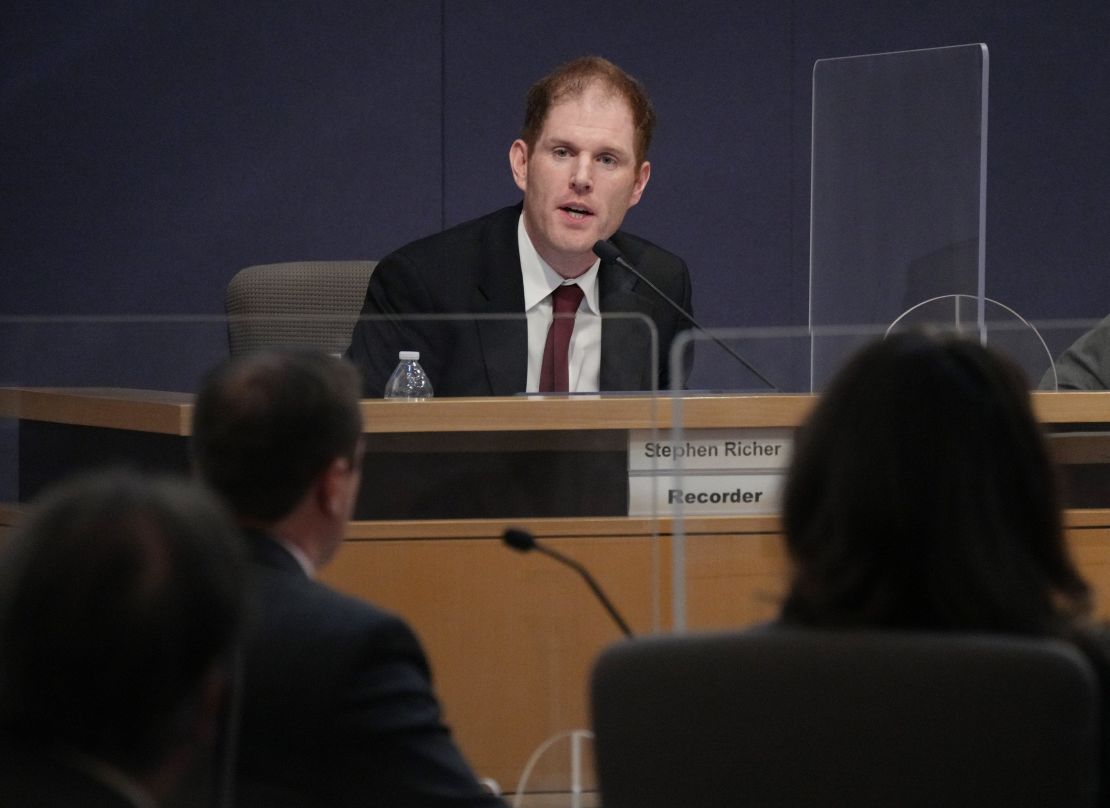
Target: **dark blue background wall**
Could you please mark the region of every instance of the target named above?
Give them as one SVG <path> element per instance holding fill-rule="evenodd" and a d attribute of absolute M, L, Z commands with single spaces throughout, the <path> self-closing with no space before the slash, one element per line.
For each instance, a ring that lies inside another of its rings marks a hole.
<path fill-rule="evenodd" d="M 560 62 L 582 53 L 601 52 L 641 78 L 651 90 L 661 121 L 652 153 L 652 183 L 625 225 L 686 257 L 695 274 L 695 311 L 710 325 L 804 325 L 807 317 L 810 73 L 817 58 L 984 41 L 991 59 L 987 253 L 988 293 L 1033 318 L 1094 318 L 1110 310 L 1110 219 L 1105 199 L 1110 179 L 1105 143 L 1110 126 L 1110 14 L 1106 0 L 877 2 L 652 2 L 571 0 L 553 6 L 502 0 L 439 0 L 228 3 L 106 0 L 95 3 L 9 1 L 0 17 L 0 194 L 0 314 L 220 314 L 226 282 L 243 265 L 283 260 L 377 258 L 405 241 L 518 199 L 506 162 L 528 84 Z M 32 365 L 55 364 L 77 380 L 86 364 L 103 364 L 121 339 L 147 359 L 128 359 L 130 383 L 185 388 L 225 350 L 220 329 L 105 336 L 102 329 L 78 350 L 58 350 Z M 40 352 L 49 339 L 29 326 L 20 331 Z"/>

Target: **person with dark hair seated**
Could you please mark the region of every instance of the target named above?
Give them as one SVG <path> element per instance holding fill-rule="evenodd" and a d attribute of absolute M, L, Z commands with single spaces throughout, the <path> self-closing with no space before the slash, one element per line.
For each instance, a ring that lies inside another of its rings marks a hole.
<path fill-rule="evenodd" d="M 1110 670 L 1107 634 L 1090 621 L 1091 593 L 1068 554 L 1063 537 L 1054 467 L 1030 403 L 1026 380 L 1012 362 L 969 340 L 908 332 L 866 347 L 838 374 L 799 433 L 784 493 L 783 518 L 787 550 L 793 565 L 792 579 L 781 613 L 782 624 L 820 628 L 981 632 L 1061 638 L 1078 646 L 1092 662 L 1103 691 L 1103 725 L 1110 731 Z M 1110 776 L 1110 757 L 1102 751 L 1102 770 Z"/>
<path fill-rule="evenodd" d="M 251 589 L 256 618 L 246 639 L 236 803 L 237 807 L 332 806 L 407 808 L 503 808 L 503 803 L 480 784 L 450 737 L 432 687 L 427 660 L 414 633 L 398 616 L 324 586 L 313 577 L 339 550 L 360 487 L 363 447 L 359 373 L 343 359 L 307 352 L 254 353 L 222 364 L 208 375 L 197 398 L 193 427 L 192 459 L 201 477 L 229 504 L 241 527 L 251 558 Z"/>
<path fill-rule="evenodd" d="M 69 482 L 41 497 L 11 538 L 0 565 L 0 805 L 24 808 L 151 808 L 172 795 L 185 773 L 211 749 L 218 732 L 233 668 L 232 654 L 242 620 L 245 559 L 236 544 L 233 524 L 220 505 L 198 486 L 170 480 L 153 480 L 122 472 L 102 473 Z"/>

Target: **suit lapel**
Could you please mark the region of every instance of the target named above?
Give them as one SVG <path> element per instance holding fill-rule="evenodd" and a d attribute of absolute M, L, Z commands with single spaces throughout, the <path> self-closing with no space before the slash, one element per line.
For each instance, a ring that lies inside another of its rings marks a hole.
<path fill-rule="evenodd" d="M 640 317 L 608 317 L 603 321 L 600 384 L 601 390 L 620 391 L 653 389 L 657 377 L 652 375 L 652 357 L 658 353 L 651 336 L 652 330 Z M 598 276 L 600 305 L 603 315 L 623 313 L 642 314 L 653 320 L 655 302 L 637 291 L 637 279 L 628 271 L 603 261 Z"/>
<path fill-rule="evenodd" d="M 484 365 L 492 396 L 514 395 L 526 389 L 527 326 L 524 316 L 524 294 L 516 230 L 521 206 L 506 209 L 492 219 L 484 239 L 484 261 L 476 269 L 470 310 L 479 315 L 509 315 L 501 318 L 479 319 L 476 324 Z"/>
<path fill-rule="evenodd" d="M 527 389 L 527 326 L 524 314 L 524 297 L 516 230 L 522 206 L 518 205 L 504 210 L 491 219 L 484 240 L 483 262 L 474 269 L 472 293 L 469 310 L 490 319 L 479 318 L 476 324 L 484 366 L 491 394 L 497 396 L 514 395 Z M 603 324 L 600 386 L 602 390 L 620 391 L 653 389 L 658 376 L 653 376 L 652 361 L 657 352 L 649 326 L 639 317 L 608 318 Z M 655 299 L 639 292 L 636 276 L 604 261 L 599 270 L 599 302 L 603 315 L 623 313 L 642 314 L 654 321 Z M 499 319 L 493 315 L 509 315 Z"/>

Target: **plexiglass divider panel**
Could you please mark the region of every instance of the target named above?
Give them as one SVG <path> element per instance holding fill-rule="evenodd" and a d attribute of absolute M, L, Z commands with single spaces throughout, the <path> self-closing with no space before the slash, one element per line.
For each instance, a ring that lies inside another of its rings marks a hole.
<path fill-rule="evenodd" d="M 636 382 L 605 393 L 536 394 L 475 398 L 435 395 L 430 401 L 362 401 L 368 447 L 359 502 L 348 537 L 333 562 L 320 572 L 324 582 L 402 614 L 422 638 L 435 673 L 435 682 L 456 737 L 478 773 L 514 790 L 532 753 L 550 738 L 560 736 L 533 765 L 525 788 L 531 806 L 540 793 L 552 804 L 588 804 L 594 784 L 588 736 L 576 734 L 589 729 L 585 693 L 595 654 L 622 635 L 576 573 L 537 552 L 521 557 L 501 543 L 502 529 L 518 524 L 589 570 L 638 634 L 659 631 L 662 564 L 651 457 L 630 469 L 630 441 L 642 447 L 657 442 L 660 403 L 651 381 L 659 377 L 658 341 L 650 321 L 637 315 L 614 315 L 601 321 L 602 340 L 618 338 L 616 379 L 634 366 Z M 202 317 L 25 317 L 0 320 L 0 539 L 40 491 L 77 470 L 120 464 L 166 473 L 187 474 L 192 398 L 207 370 L 228 356 L 228 319 Z M 525 327 L 522 316 L 389 320 L 389 327 L 426 327 L 431 319 L 450 332 L 492 330 L 500 336 Z M 638 515 L 630 518 L 630 480 L 642 476 Z M 521 380 L 527 361 L 520 346 Z"/>
<path fill-rule="evenodd" d="M 697 362 L 700 378 L 710 378 L 709 390 L 684 390 L 672 387 L 671 429 L 661 439 L 669 449 L 665 466 L 661 461 L 659 475 L 666 483 L 665 502 L 672 515 L 670 627 L 675 631 L 746 624 L 772 615 L 778 584 L 777 562 L 765 553 L 768 542 L 774 542 L 782 480 L 790 457 L 794 427 L 809 404 L 807 369 L 812 332 L 806 327 L 754 329 L 714 329 L 688 332 L 671 348 L 672 379 L 685 378 L 684 363 Z M 714 526 L 692 532 L 687 526 L 701 517 L 732 517 L 753 517 L 754 531 L 733 532 Z M 735 549 L 757 561 L 741 573 L 735 567 Z M 708 355 L 714 364 L 711 374 L 700 367 Z M 757 368 L 762 379 L 754 385 L 749 365 Z"/>
<path fill-rule="evenodd" d="M 780 499 L 790 460 L 794 434 L 820 395 L 782 389 L 768 392 L 729 388 L 727 374 L 709 390 L 672 390 L 672 428 L 660 438 L 669 448 L 667 464 L 659 469 L 672 519 L 670 626 L 676 631 L 742 627 L 774 617 L 789 574 L 781 544 Z M 1110 320 L 1031 321 L 988 299 L 979 320 L 977 299 L 954 295 L 935 298 L 887 325 L 836 325 L 835 334 L 860 347 L 903 329 L 916 328 L 980 340 L 984 333 L 989 347 L 1009 358 L 1020 369 L 1031 391 L 1055 391 L 1054 360 L 1079 338 L 1099 340 L 1105 334 L 1105 367 L 1110 367 Z M 1059 464 L 1065 508 L 1088 511 L 1078 524 L 1092 524 L 1090 509 L 1110 509 L 1110 396 L 1105 382 L 1083 396 L 1035 394 L 1033 404 L 1048 436 L 1050 450 Z M 683 378 L 682 363 L 693 357 L 696 363 L 722 341 L 748 358 L 758 357 L 773 368 L 775 356 L 792 356 L 815 336 L 806 328 L 715 329 L 707 333 L 690 332 L 672 353 L 672 378 Z M 1086 361 L 1092 374 L 1099 363 L 1085 353 Z"/>
<path fill-rule="evenodd" d="M 851 337 L 857 326 L 886 326 L 922 302 L 945 295 L 969 296 L 979 302 L 971 323 L 983 322 L 988 83 L 988 58 L 986 45 L 971 45 L 817 60 L 813 70 L 810 273 L 810 322 L 813 332 L 810 388 L 818 392 L 860 343 Z"/>
<path fill-rule="evenodd" d="M 960 334 L 975 339 L 1012 359 L 1035 386 L 1047 374 L 1053 374 L 1053 355 L 1048 343 L 1035 324 L 1011 308 L 990 298 L 954 294 L 940 296 L 923 301 L 904 312 L 886 330 L 885 334 L 914 329 Z"/>
<path fill-rule="evenodd" d="M 187 448 L 180 426 L 180 408 L 186 405 L 206 371 L 227 355 L 227 321 L 220 316 L 56 316 L 0 317 L 0 401 L 5 427 L 0 435 L 4 468 L 0 473 L 0 502 L 12 504 L 29 501 L 47 484 L 80 470 L 107 465 L 124 465 L 183 474 L 188 471 Z"/>

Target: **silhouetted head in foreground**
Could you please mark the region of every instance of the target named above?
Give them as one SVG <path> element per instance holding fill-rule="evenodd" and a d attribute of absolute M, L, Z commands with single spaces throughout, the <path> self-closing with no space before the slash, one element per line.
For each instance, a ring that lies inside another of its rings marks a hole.
<path fill-rule="evenodd" d="M 782 613 L 789 622 L 821 626 L 980 630 L 1025 633 L 1059 633 L 1089 609 L 1089 590 L 1069 558 L 1063 541 L 1054 470 L 1021 373 L 1010 361 L 966 339 L 911 333 L 894 336 L 864 349 L 838 374 L 799 433 L 784 496 L 784 527 L 795 574 Z"/>
<path fill-rule="evenodd" d="M 244 561 L 232 523 L 220 505 L 197 485 L 121 472 L 102 472 L 65 483 L 39 498 L 11 538 L 0 565 L 0 720 L 9 739 L 63 759 L 109 766 L 160 797 L 166 793 L 196 754 L 211 744 L 230 677 L 230 655 L 242 621 Z"/>

